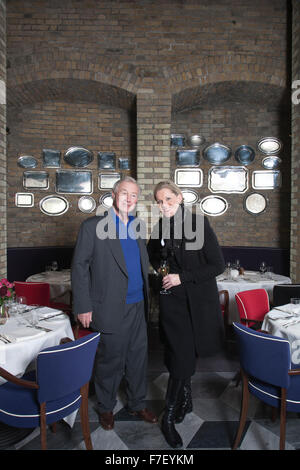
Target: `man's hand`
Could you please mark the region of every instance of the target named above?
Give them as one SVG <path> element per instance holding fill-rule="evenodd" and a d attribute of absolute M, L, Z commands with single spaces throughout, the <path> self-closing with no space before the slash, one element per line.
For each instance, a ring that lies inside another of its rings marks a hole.
<path fill-rule="evenodd" d="M 77 317 L 80 322 L 83 326 L 83 327 L 88 328 L 92 320 L 92 312 L 88 312 L 86 313 L 78 314 Z"/>

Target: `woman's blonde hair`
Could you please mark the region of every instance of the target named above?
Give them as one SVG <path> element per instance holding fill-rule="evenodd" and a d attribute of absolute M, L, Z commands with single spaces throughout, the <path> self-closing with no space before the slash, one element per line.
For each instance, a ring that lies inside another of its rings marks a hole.
<path fill-rule="evenodd" d="M 162 181 L 158 183 L 155 187 L 153 192 L 155 201 L 156 199 L 157 192 L 163 189 L 168 189 L 174 193 L 177 196 L 181 195 L 182 197 L 182 193 L 180 189 L 174 182 L 167 180 L 166 181 Z"/>

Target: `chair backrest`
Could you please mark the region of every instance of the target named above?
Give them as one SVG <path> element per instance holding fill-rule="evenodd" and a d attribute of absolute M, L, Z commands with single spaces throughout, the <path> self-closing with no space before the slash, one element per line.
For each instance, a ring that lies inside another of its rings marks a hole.
<path fill-rule="evenodd" d="M 60 345 L 44 349 L 38 354 L 36 362 L 37 366 L 37 382 L 39 385 L 37 396 L 40 403 L 58 399 L 78 390 L 90 380 L 92 373 L 95 355 L 101 333 L 92 333 L 82 338 Z"/>
<path fill-rule="evenodd" d="M 263 321 L 264 317 L 270 310 L 269 297 L 267 291 L 264 289 L 254 289 L 252 290 L 238 292 L 235 296 L 239 313 L 240 319 L 250 319 L 258 321 Z M 248 323 L 242 320 L 241 320 L 243 324 L 251 325 L 251 322 Z"/>
<path fill-rule="evenodd" d="M 17 296 L 25 296 L 28 305 L 34 305 L 49 306 L 50 300 L 50 287 L 48 283 L 36 282 L 25 282 L 15 281 L 15 292 Z"/>
<path fill-rule="evenodd" d="M 273 291 L 273 305 L 276 306 L 284 305 L 290 303 L 290 299 L 294 297 L 296 297 L 300 298 L 300 284 L 279 284 L 274 286 Z"/>
<path fill-rule="evenodd" d="M 260 332 L 254 330 L 234 321 L 233 325 L 237 340 L 240 361 L 242 369 L 250 376 L 273 385 L 281 387 L 288 387 L 290 379 L 288 375 L 288 371 L 291 367 L 290 350 L 290 345 L 288 341 L 284 339 Z"/>

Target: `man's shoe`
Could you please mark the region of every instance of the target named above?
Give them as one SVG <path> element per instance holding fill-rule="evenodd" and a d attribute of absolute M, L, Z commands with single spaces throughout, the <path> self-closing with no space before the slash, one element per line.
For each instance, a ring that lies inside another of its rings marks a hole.
<path fill-rule="evenodd" d="M 144 408 L 144 409 L 136 411 L 129 411 L 129 415 L 130 414 L 134 416 L 137 416 L 143 420 L 150 423 L 154 424 L 158 422 L 158 418 L 149 410 L 146 408 Z"/>
<path fill-rule="evenodd" d="M 114 427 L 114 417 L 112 412 L 102 412 L 104 413 L 99 413 L 99 420 L 102 427 L 106 430 L 112 430 Z"/>

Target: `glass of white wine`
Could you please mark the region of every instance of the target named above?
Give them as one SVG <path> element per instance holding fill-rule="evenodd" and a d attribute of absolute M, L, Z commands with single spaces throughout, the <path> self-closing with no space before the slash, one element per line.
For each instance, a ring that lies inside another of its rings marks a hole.
<path fill-rule="evenodd" d="M 160 267 L 160 273 L 164 278 L 168 273 L 169 275 L 169 266 L 167 260 L 162 260 Z M 166 295 L 171 294 L 170 290 L 163 288 L 160 292 L 160 294 L 162 294 Z"/>

